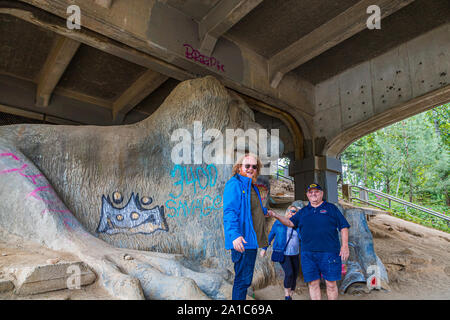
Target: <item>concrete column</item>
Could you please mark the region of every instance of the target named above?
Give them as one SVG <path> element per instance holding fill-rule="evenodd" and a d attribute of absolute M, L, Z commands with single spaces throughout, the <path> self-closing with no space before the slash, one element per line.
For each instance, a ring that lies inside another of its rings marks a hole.
<path fill-rule="evenodd" d="M 307 200 L 305 192 L 308 185 L 312 183 L 318 183 L 324 190 L 324 198 L 330 202 L 338 202 L 337 175 L 342 172 L 342 168 L 340 160 L 332 157 L 322 156 L 315 156 L 308 158 L 291 162 L 290 168 L 291 176 L 294 176 L 295 186 L 295 200 Z"/>

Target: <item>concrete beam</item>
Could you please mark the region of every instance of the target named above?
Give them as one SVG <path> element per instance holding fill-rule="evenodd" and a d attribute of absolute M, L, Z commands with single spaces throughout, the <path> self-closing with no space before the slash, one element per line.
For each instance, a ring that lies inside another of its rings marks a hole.
<path fill-rule="evenodd" d="M 123 115 L 122 120 L 124 116 L 140 102 L 168 80 L 168 77 L 159 73 L 155 72 L 151 70 L 147 70 L 144 74 L 139 77 L 112 105 L 112 113 L 113 121 L 116 121 L 119 113 Z"/>
<path fill-rule="evenodd" d="M 118 42 L 114 41 L 103 35 L 84 28 L 77 32 L 73 32 L 67 28 L 65 20 L 47 13 L 42 10 L 27 4 L 15 2 L 0 2 L 0 13 L 13 16 L 55 33 L 61 36 L 66 37 L 128 61 L 166 75 L 175 79 L 182 81 L 193 78 L 193 74 L 181 68 L 150 55 Z"/>
<path fill-rule="evenodd" d="M 40 73 L 37 87 L 36 100 L 36 105 L 42 107 L 47 107 L 52 94 L 56 86 L 79 47 L 81 43 L 65 37 L 58 36 L 52 49 Z"/>
<path fill-rule="evenodd" d="M 44 115 L 44 121 L 49 123 L 63 125 L 81 125 L 81 123 L 72 121 L 71 120 L 63 119 L 56 117 Z"/>
<path fill-rule="evenodd" d="M 303 131 L 297 121 L 289 113 L 282 111 L 262 102 L 252 98 L 245 95 L 239 94 L 239 96 L 243 98 L 249 106 L 251 108 L 263 113 L 281 120 L 285 125 L 288 129 L 292 139 L 294 146 L 294 152 L 295 160 L 303 159 L 304 155 L 303 145 L 304 137 Z"/>
<path fill-rule="evenodd" d="M 448 35 L 450 31 L 450 23 L 447 23 L 366 62 L 349 69 L 336 76 L 318 84 L 315 91 L 316 112 L 314 118 L 314 133 L 316 144 L 316 154 L 336 157 L 349 145 L 355 140 L 384 127 L 450 101 L 450 76 L 448 72 L 450 68 L 450 61 L 447 54 L 450 50 Z"/>
<path fill-rule="evenodd" d="M 274 89 L 279 85 L 284 75 L 303 64 L 354 35 L 367 28 L 366 22 L 369 17 L 366 11 L 369 6 L 374 5 L 378 5 L 381 10 L 381 18 L 387 17 L 415 0 L 362 0 L 339 15 L 290 45 L 286 48 L 276 54 L 268 60 L 269 78 L 270 84 Z"/>
<path fill-rule="evenodd" d="M 21 109 L 0 104 L 0 112 L 6 113 L 22 117 L 44 121 L 44 119 L 45 115 L 40 113 L 28 111 Z"/>
<path fill-rule="evenodd" d="M 49 121 L 49 117 L 55 117 L 61 119 L 88 125 L 112 125 L 111 113 L 111 109 L 94 104 L 95 100 L 91 102 L 79 101 L 79 95 L 67 95 L 65 91 L 63 95 L 59 93 L 59 87 L 54 91 L 51 102 L 47 108 L 35 107 L 36 88 L 36 84 L 29 80 L 20 79 L 5 75 L 0 74 L 0 111 L 25 117 L 35 119 Z"/>
<path fill-rule="evenodd" d="M 327 143 L 325 147 L 326 155 L 329 156 L 338 156 L 354 141 L 370 133 L 400 121 L 448 102 L 450 101 L 450 84 L 440 89 L 411 100 L 405 103 L 373 117 L 341 132 Z"/>
<path fill-rule="evenodd" d="M 58 88 L 55 88 L 54 93 L 55 94 L 83 102 L 94 105 L 109 109 L 112 109 L 112 102 L 109 100 L 103 99 L 89 95 L 83 93 L 60 87 L 56 87 Z"/>
<path fill-rule="evenodd" d="M 212 54 L 218 38 L 224 34 L 234 25 L 238 22 L 252 10 L 262 2 L 262 0 L 222 0 L 199 22 L 199 38 L 201 39 L 200 52 L 208 56 Z"/>
<path fill-rule="evenodd" d="M 297 87 L 299 84 L 295 76 L 285 79 L 276 91 L 267 82 L 267 60 L 253 51 L 232 41 L 224 36 L 218 41 L 222 44 L 215 51 L 214 58 L 225 66 L 224 71 L 208 64 L 197 56 L 187 54 L 185 44 L 189 44 L 194 48 L 199 48 L 198 23 L 187 17 L 180 12 L 160 2 L 139 2 L 131 8 L 126 0 L 115 0 L 114 4 L 107 13 L 102 10 L 93 10 L 92 5 L 88 5 L 88 0 L 77 1 L 83 13 L 83 28 L 76 32 L 66 29 L 66 15 L 67 0 L 53 0 L 49 2 L 37 2 L 33 0 L 23 0 L 19 3 L 15 1 L 0 2 L 0 13 L 7 13 L 57 33 L 76 40 L 108 53 L 181 81 L 201 76 L 214 75 L 227 87 L 284 110 L 293 114 L 296 119 L 301 117 L 312 118 L 314 106 L 313 99 Z M 176 24 L 164 23 L 167 21 L 176 21 Z M 131 19 L 133 24 L 125 23 Z"/>
<path fill-rule="evenodd" d="M 113 0 L 95 0 L 95 3 L 98 5 L 108 9 L 111 7 Z"/>

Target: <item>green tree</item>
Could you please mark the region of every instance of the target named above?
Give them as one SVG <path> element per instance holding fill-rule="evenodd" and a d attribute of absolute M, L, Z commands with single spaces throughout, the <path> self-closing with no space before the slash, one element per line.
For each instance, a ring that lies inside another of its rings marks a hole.
<path fill-rule="evenodd" d="M 450 105 L 446 104 L 397 123 L 370 134 L 356 141 L 342 153 L 341 158 L 343 165 L 343 182 L 364 186 L 405 198 L 411 202 L 419 200 L 423 204 L 429 204 L 443 207 L 442 211 L 446 211 L 450 202 L 448 192 L 450 181 L 449 173 L 450 143 Z"/>
<path fill-rule="evenodd" d="M 343 174 L 344 181 L 348 181 L 352 184 L 362 185 L 368 187 L 374 187 L 376 172 L 374 169 L 379 161 L 378 157 L 380 150 L 378 146 L 375 142 L 373 134 L 369 134 L 350 145 L 342 155 L 341 159 L 345 167 Z"/>
<path fill-rule="evenodd" d="M 444 146 L 450 149 L 450 102 L 441 106 L 435 108 L 427 112 L 426 115 L 428 121 L 432 123 L 434 127 L 436 133 Z"/>
<path fill-rule="evenodd" d="M 384 128 L 374 133 L 374 141 L 378 146 L 380 150 L 379 155 L 379 161 L 376 172 L 378 178 L 381 182 L 382 187 L 383 185 L 383 191 L 390 194 L 398 171 L 400 170 L 403 162 L 403 158 L 395 143 L 396 136 L 391 132 L 394 130 L 389 130 Z"/>

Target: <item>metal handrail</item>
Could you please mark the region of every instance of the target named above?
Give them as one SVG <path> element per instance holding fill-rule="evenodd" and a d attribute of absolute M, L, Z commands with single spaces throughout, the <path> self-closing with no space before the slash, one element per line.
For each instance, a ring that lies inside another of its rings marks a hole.
<path fill-rule="evenodd" d="M 374 204 L 372 200 L 372 203 L 370 200 L 368 201 L 362 199 L 356 198 L 351 198 L 359 201 L 360 201 L 367 204 L 378 208 L 384 210 L 388 209 L 387 207 L 383 205 L 378 203 L 376 204 Z"/>
<path fill-rule="evenodd" d="M 284 166 L 277 163 L 277 169 L 276 173 L 277 181 L 279 177 L 283 178 L 290 181 L 294 181 L 294 179 L 293 178 L 289 176 L 285 176 L 281 174 L 278 173 L 278 168 L 288 169 L 289 168 L 288 166 Z"/>
<path fill-rule="evenodd" d="M 283 175 L 277 173 L 277 178 L 280 177 L 290 181 L 294 181 L 295 180 L 291 177 L 287 177 Z"/>
<path fill-rule="evenodd" d="M 391 208 L 391 201 L 399 203 L 407 207 L 410 207 L 445 220 L 450 221 L 450 217 L 443 214 L 422 206 L 415 204 L 393 196 L 384 193 L 379 191 L 360 186 L 353 185 L 349 185 L 350 189 L 355 188 L 366 191 L 367 193 L 371 193 L 387 199 L 389 200 L 389 204 L 388 208 Z M 366 200 L 355 197 L 350 197 L 350 201 L 353 199 L 361 201 L 368 204 L 379 208 L 383 205 L 375 201 Z"/>

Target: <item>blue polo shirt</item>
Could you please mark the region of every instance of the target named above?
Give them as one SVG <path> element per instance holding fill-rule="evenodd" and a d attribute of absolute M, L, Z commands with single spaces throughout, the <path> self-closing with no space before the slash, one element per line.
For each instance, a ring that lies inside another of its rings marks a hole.
<path fill-rule="evenodd" d="M 338 232 L 339 231 L 344 228 L 350 228 L 349 224 L 338 208 L 333 204 L 325 201 L 317 208 L 312 207 L 310 203 L 305 207 L 298 211 L 295 215 L 290 218 L 296 228 L 299 227 L 301 239 L 302 239 L 301 248 L 302 252 L 310 251 L 331 252 L 340 252 L 340 244 Z"/>

